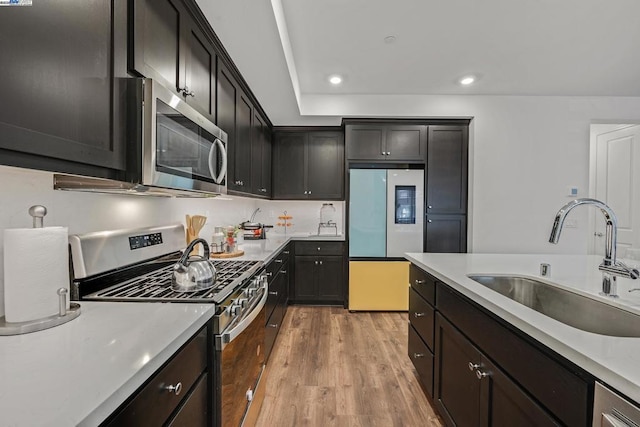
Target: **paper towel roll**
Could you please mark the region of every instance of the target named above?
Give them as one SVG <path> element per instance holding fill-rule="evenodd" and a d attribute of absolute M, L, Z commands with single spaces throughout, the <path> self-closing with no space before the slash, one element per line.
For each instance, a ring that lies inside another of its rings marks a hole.
<path fill-rule="evenodd" d="M 68 229 L 64 227 L 47 227 L 43 228 L 19 229 L 5 229 L 4 234 L 4 266 L 5 318 L 6 322 L 22 322 L 35 320 L 57 314 L 59 310 L 59 297 L 57 293 L 59 288 L 69 289 L 68 236 Z"/>

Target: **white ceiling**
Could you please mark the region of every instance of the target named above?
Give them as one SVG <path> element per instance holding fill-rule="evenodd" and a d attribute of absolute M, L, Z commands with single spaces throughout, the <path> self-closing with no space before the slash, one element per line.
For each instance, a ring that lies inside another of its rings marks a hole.
<path fill-rule="evenodd" d="M 425 95 L 468 95 L 640 96 L 640 0 L 297 0 L 198 0 L 199 5 L 274 124 L 337 124 L 337 117 L 300 116 L 306 95 L 332 95 L 324 98 L 334 102 L 344 95 L 371 94 L 394 96 Z M 478 82 L 469 87 L 461 87 L 456 81 L 467 73 L 479 76 Z M 343 74 L 345 81 L 340 87 L 333 87 L 326 79 L 333 73 Z M 397 37 L 394 43 L 385 43 L 384 38 L 390 35 Z"/>

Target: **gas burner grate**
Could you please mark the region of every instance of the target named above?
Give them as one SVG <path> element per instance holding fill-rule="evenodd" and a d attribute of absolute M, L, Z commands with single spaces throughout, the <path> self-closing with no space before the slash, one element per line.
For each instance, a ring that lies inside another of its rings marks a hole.
<path fill-rule="evenodd" d="M 86 296 L 86 300 L 136 301 L 191 302 L 218 302 L 229 294 L 236 286 L 241 284 L 244 279 L 252 275 L 260 267 L 261 263 L 256 261 L 245 261 L 213 260 L 217 274 L 216 285 L 209 289 L 191 292 L 178 292 L 171 289 L 171 281 L 173 264 L 138 277 L 123 282 Z"/>

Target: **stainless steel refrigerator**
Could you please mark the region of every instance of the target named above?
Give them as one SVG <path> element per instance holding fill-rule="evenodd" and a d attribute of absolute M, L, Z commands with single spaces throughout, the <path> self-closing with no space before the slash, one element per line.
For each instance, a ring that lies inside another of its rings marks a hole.
<path fill-rule="evenodd" d="M 424 237 L 424 170 L 388 169 L 350 169 L 349 174 L 350 189 L 349 196 L 349 258 L 402 258 L 405 252 L 422 252 Z"/>

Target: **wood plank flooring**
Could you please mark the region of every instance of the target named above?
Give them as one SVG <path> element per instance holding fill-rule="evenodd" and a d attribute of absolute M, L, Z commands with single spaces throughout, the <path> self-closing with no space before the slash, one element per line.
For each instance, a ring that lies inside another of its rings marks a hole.
<path fill-rule="evenodd" d="M 339 307 L 290 306 L 268 364 L 266 396 L 257 423 L 257 427 L 332 426 L 365 427 L 411 426 L 434 427 L 443 425 L 419 386 L 417 375 L 407 354 L 407 313 L 390 313 L 366 312 L 352 313 Z"/>

